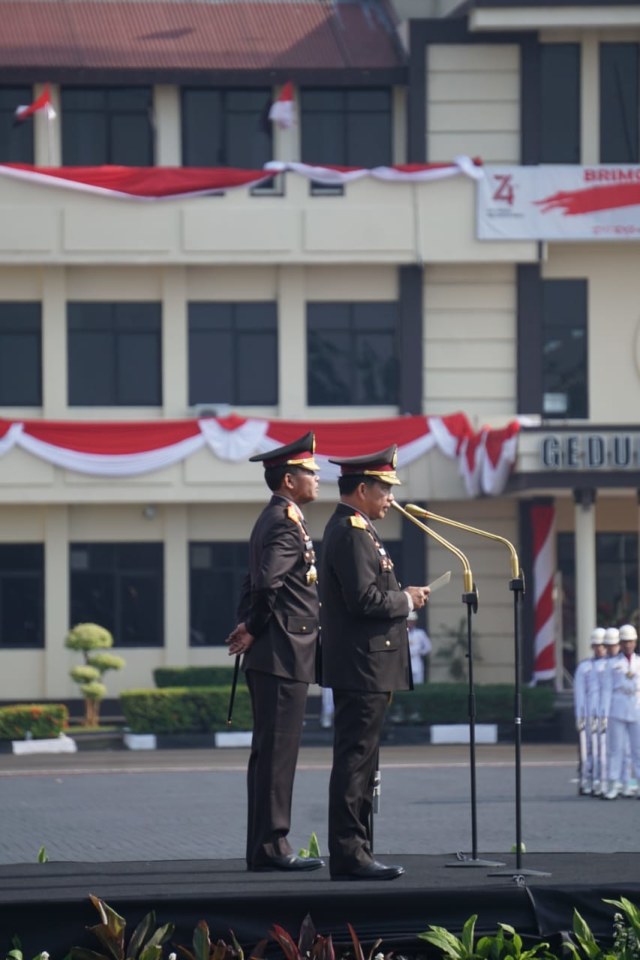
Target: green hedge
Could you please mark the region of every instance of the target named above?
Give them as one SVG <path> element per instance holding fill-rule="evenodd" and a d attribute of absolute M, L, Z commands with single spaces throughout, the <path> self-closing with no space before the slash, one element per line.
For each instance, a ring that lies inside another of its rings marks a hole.
<path fill-rule="evenodd" d="M 156 687 L 162 689 L 170 687 L 202 687 L 231 685 L 235 667 L 231 666 L 196 666 L 174 667 L 159 667 L 153 670 L 153 677 Z M 241 670 L 238 677 L 238 683 L 244 685 L 245 681 L 243 672 Z"/>
<path fill-rule="evenodd" d="M 219 687 L 192 687 L 166 688 L 159 690 L 142 689 L 125 691 L 119 696 L 126 725 L 134 733 L 170 734 L 175 733 L 206 733 L 228 730 L 227 719 L 231 685 Z M 237 687 L 233 713 L 232 730 L 250 730 L 252 726 L 252 716 L 248 690 L 244 687 Z"/>
<path fill-rule="evenodd" d="M 22 704 L 0 707 L 0 740 L 20 740 L 25 739 L 28 732 L 35 739 L 57 738 L 68 725 L 68 711 L 66 706 L 62 704 Z"/>
<path fill-rule="evenodd" d="M 394 693 L 388 719 L 396 723 L 414 723 L 441 724 L 466 722 L 468 718 L 468 685 L 464 683 L 428 683 L 417 687 L 414 691 Z M 514 720 L 514 686 L 509 684 L 487 684 L 475 686 L 476 720 L 480 723 L 506 723 Z M 552 719 L 555 711 L 555 693 L 550 687 L 525 687 L 521 690 L 523 721 L 538 722 Z"/>

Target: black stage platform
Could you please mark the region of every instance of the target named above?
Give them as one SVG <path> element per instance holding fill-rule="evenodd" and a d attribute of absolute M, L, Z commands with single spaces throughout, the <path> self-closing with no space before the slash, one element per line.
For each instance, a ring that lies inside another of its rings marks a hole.
<path fill-rule="evenodd" d="M 250 948 L 267 935 L 272 923 L 280 924 L 296 938 L 303 918 L 309 912 L 319 934 L 332 934 L 336 943 L 348 942 L 347 922 L 351 922 L 364 945 L 381 937 L 383 952 L 427 947 L 416 935 L 434 923 L 457 933 L 470 914 L 478 913 L 477 933 L 495 933 L 498 921 L 513 925 L 520 934 L 554 939 L 572 926 L 573 907 L 577 907 L 598 939 L 610 939 L 614 909 L 601 901 L 623 896 L 640 905 L 640 859 L 637 854 L 553 854 L 523 854 L 520 868 L 550 872 L 550 876 L 515 878 L 515 855 L 480 855 L 505 861 L 507 876 L 488 876 L 490 867 L 447 867 L 456 857 L 411 855 L 380 857 L 383 861 L 404 863 L 406 875 L 392 882 L 331 882 L 327 869 L 291 877 L 278 873 L 248 873 L 240 860 L 95 863 L 51 862 L 40 864 L 0 865 L 0 947 L 9 949 L 11 937 L 17 933 L 27 957 L 43 949 L 58 958 L 72 945 L 100 949 L 97 939 L 84 929 L 99 920 L 87 897 L 90 892 L 102 898 L 126 918 L 129 934 L 144 914 L 154 908 L 158 923 L 175 922 L 174 942 L 189 946 L 196 923 L 205 918 L 214 937 L 228 941 L 232 929 L 243 946 Z"/>

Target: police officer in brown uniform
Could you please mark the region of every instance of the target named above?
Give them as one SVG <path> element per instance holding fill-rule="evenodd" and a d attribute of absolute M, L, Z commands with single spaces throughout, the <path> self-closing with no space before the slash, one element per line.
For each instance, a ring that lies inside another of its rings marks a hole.
<path fill-rule="evenodd" d="M 333 761 L 329 794 L 329 838 L 330 870 L 332 879 L 367 880 L 392 880 L 405 872 L 402 866 L 385 865 L 375 860 L 371 849 L 370 820 L 373 796 L 373 784 L 384 714 L 392 691 L 412 688 L 406 619 L 411 610 L 423 607 L 428 597 L 429 587 L 409 587 L 404 590 L 398 584 L 391 561 L 373 523 L 384 517 L 392 504 L 392 486 L 400 482 L 395 472 L 396 445 L 385 450 L 363 457 L 330 461 L 341 466 L 339 485 L 341 499 L 324 532 L 320 573 L 323 685 L 332 687 L 335 704 Z"/>
<path fill-rule="evenodd" d="M 247 777 L 248 794 L 247 869 L 295 871 L 317 869 L 325 864 L 319 859 L 296 857 L 287 838 L 290 829 L 292 792 L 309 683 L 316 680 L 316 658 L 319 624 L 319 607 L 314 549 L 300 507 L 316 499 L 318 490 L 317 464 L 314 460 L 314 435 L 310 432 L 293 443 L 250 458 L 252 462 L 264 462 L 265 479 L 273 495 L 254 526 L 249 544 L 249 572 L 244 583 L 238 611 L 239 623 L 227 639 L 230 654 L 244 654 L 243 664 L 250 693 L 253 713 L 253 737 Z"/>

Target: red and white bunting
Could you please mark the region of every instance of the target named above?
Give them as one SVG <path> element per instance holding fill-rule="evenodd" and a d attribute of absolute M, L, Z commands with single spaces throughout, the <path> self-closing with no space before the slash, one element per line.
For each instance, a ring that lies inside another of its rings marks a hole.
<path fill-rule="evenodd" d="M 275 173 L 290 171 L 314 180 L 326 183 L 342 184 L 368 177 L 384 181 L 418 183 L 441 179 L 462 174 L 477 179 L 483 177 L 482 166 L 467 157 L 458 157 L 452 163 L 368 168 L 318 167 L 305 164 L 270 162 L 261 170 L 232 168 L 140 167 L 107 166 L 84 167 L 38 167 L 33 165 L 16 163 L 0 163 L 0 175 L 46 186 L 54 186 L 118 198 L 148 201 L 189 198 L 222 193 L 232 189 L 253 187 L 272 178 Z"/>
<path fill-rule="evenodd" d="M 532 529 L 534 562 L 533 569 L 534 605 L 534 655 L 533 682 L 552 679 L 556 676 L 554 607 L 553 598 L 553 585 L 556 566 L 555 553 L 555 508 L 549 504 L 532 504 L 530 510 L 530 520 Z"/>
<path fill-rule="evenodd" d="M 329 481 L 337 478 L 337 469 L 328 459 L 359 455 L 397 443 L 399 467 L 406 466 L 435 447 L 450 459 L 466 458 L 468 445 L 475 436 L 465 413 L 441 417 L 410 416 L 380 420 L 328 422 L 267 420 L 240 417 L 233 414 L 227 417 L 170 421 L 131 422 L 82 421 L 70 422 L 36 420 L 20 421 L 0 420 L 0 458 L 16 446 L 56 466 L 83 474 L 106 477 L 127 477 L 153 472 L 183 460 L 206 446 L 221 460 L 240 463 L 252 455 L 292 441 L 308 429 L 316 433 L 316 458 L 322 467 L 321 480 Z M 467 489 L 471 493 L 500 494 L 515 458 L 515 440 L 519 424 L 515 423 L 501 431 L 484 431 L 477 449 L 479 488 Z M 482 461 L 491 459 L 500 445 L 503 450 L 486 471 Z"/>
<path fill-rule="evenodd" d="M 398 183 L 418 183 L 444 179 L 462 174 L 474 180 L 482 179 L 484 175 L 482 163 L 479 159 L 472 159 L 467 156 L 457 156 L 451 163 L 407 164 L 369 168 L 332 165 L 315 165 L 298 162 L 270 161 L 264 167 L 274 173 L 293 172 L 314 181 L 330 185 L 343 185 L 360 179 L 369 178 Z"/>

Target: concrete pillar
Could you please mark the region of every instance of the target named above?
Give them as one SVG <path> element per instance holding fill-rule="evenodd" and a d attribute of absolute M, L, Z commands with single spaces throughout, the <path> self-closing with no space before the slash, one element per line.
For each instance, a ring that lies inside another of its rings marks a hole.
<path fill-rule="evenodd" d="M 189 583 L 187 509 L 186 505 L 174 505 L 162 507 L 165 516 L 164 531 L 164 609 L 165 623 L 164 630 L 165 638 L 164 661 L 167 666 L 185 665 L 189 664 Z"/>
<path fill-rule="evenodd" d="M 68 371 L 66 304 L 66 280 L 64 267 L 43 267 L 42 276 L 42 395 L 42 414 L 45 419 L 63 419 L 68 416 L 68 397 L 67 393 Z"/>
<path fill-rule="evenodd" d="M 306 311 L 305 306 L 305 272 L 303 267 L 295 266 L 279 266 L 277 280 L 278 315 L 279 319 L 278 333 L 279 401 L 278 416 L 284 419 L 297 419 L 300 415 L 300 397 L 304 398 L 303 402 L 306 406 L 307 389 Z"/>
<path fill-rule="evenodd" d="M 576 663 L 590 655 L 590 638 L 591 632 L 596 623 L 597 609 L 596 568 L 596 514 L 595 507 L 596 491 L 592 489 L 579 489 L 574 491 L 575 553 L 576 587 Z"/>
<path fill-rule="evenodd" d="M 182 162 L 181 147 L 181 123 L 180 90 L 178 86 L 172 85 L 156 85 L 153 90 L 153 105 L 155 121 L 155 165 L 160 166 L 181 166 Z"/>
<path fill-rule="evenodd" d="M 186 277 L 184 267 L 165 267 L 162 276 L 162 323 L 163 415 L 168 418 L 184 418 L 188 412 L 188 355 L 187 351 L 188 335 Z"/>
<path fill-rule="evenodd" d="M 69 670 L 74 664 L 79 665 L 82 661 L 64 647 L 64 640 L 69 627 L 69 528 L 68 507 L 64 505 L 50 505 L 46 510 L 44 540 L 44 576 L 45 586 L 44 601 L 45 613 L 44 617 L 45 639 L 44 664 L 44 685 L 43 696 L 47 699 L 60 699 L 78 695 L 77 688 L 69 677 Z"/>

